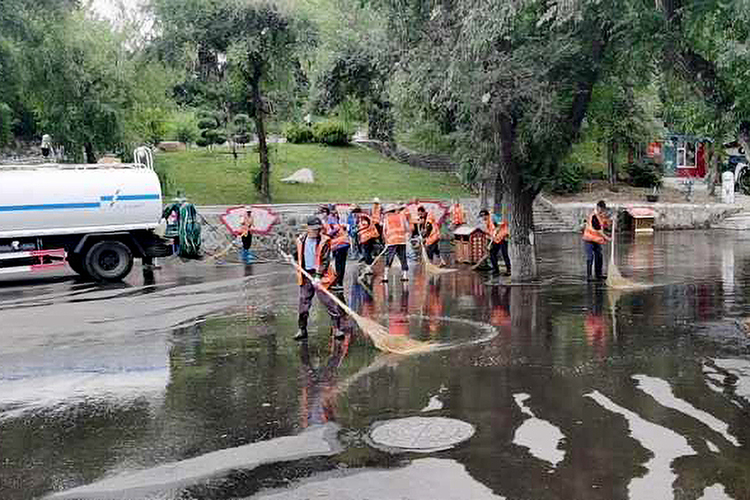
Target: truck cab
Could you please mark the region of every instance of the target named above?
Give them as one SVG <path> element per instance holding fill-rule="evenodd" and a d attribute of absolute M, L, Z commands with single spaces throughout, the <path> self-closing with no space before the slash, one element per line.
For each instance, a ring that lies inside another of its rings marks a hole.
<path fill-rule="evenodd" d="M 78 274 L 100 281 L 119 281 L 132 270 L 134 258 L 147 259 L 171 255 L 171 245 L 156 233 L 162 214 L 162 195 L 160 183 L 150 160 L 143 163 L 121 164 L 66 164 L 0 165 L 0 274 L 37 271 L 67 265 Z"/>

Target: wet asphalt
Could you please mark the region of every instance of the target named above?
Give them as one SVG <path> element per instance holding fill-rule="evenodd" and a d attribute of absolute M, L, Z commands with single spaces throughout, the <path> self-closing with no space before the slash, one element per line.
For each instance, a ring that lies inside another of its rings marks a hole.
<path fill-rule="evenodd" d="M 349 306 L 389 327 L 390 332 L 440 344 L 440 350 L 407 357 L 381 353 L 351 324 L 345 341 L 333 341 L 326 310 L 314 304 L 308 342 L 295 343 L 297 292 L 293 274 L 288 265 L 163 261 L 161 269 L 144 273 L 138 265 L 124 283 L 99 287 L 68 273 L 5 277 L 0 283 L 0 500 L 43 498 L 204 499 L 252 498 L 275 499 L 607 499 L 750 499 L 750 280 L 750 238 L 739 232 L 689 231 L 621 238 L 617 262 L 622 274 L 652 288 L 625 292 L 586 282 L 580 235 L 542 235 L 537 239 L 542 282 L 532 286 L 487 286 L 487 277 L 462 266 L 458 272 L 430 278 L 413 262 L 410 283 L 359 283 L 351 260 L 344 295 Z M 459 420 L 473 430 L 454 445 L 419 449 L 420 442 L 449 443 L 460 434 L 444 418 Z M 385 445 L 374 430 L 387 423 L 396 423 Z M 401 418 L 420 422 L 418 427 L 399 426 Z"/>

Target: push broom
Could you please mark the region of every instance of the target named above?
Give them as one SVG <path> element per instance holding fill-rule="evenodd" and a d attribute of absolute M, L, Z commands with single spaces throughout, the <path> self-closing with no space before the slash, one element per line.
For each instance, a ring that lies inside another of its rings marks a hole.
<path fill-rule="evenodd" d="M 616 264 L 615 259 L 616 233 L 616 227 L 617 219 L 616 215 L 613 219 L 611 254 L 606 283 L 608 287 L 615 289 L 638 289 L 649 288 L 649 285 L 637 283 L 622 276 Z"/>
<path fill-rule="evenodd" d="M 332 293 L 323 287 L 317 288 L 324 293 L 332 300 L 356 322 L 359 327 L 372 341 L 377 348 L 383 351 L 401 354 L 413 354 L 426 351 L 432 348 L 430 343 L 415 340 L 407 336 L 397 335 L 390 334 L 387 328 L 383 326 L 371 319 L 359 315 Z M 299 271 L 304 276 L 312 282 L 314 281 L 313 277 L 298 264 L 290 255 L 280 251 L 283 257 Z"/>

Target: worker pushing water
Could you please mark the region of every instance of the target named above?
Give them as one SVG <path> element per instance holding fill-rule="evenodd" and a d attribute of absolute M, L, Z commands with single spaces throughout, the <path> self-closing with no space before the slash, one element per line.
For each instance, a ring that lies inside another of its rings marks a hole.
<path fill-rule="evenodd" d="M 604 231 L 608 224 L 608 218 L 606 214 L 606 203 L 601 199 L 597 204 L 593 212 L 588 216 L 583 235 L 583 239 L 585 247 L 586 257 L 587 281 L 602 281 L 607 278 L 603 273 L 603 259 L 602 246 L 612 239 L 606 235 Z M 592 276 L 592 264 L 594 269 L 595 274 Z"/>

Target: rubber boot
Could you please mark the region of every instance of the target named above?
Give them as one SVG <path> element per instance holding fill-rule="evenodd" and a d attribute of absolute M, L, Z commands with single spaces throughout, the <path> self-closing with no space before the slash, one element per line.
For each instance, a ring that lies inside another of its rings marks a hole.
<path fill-rule="evenodd" d="M 309 313 L 301 313 L 298 318 L 298 330 L 294 337 L 293 337 L 295 341 L 300 341 L 308 338 L 307 324 Z"/>
<path fill-rule="evenodd" d="M 390 271 L 389 267 L 385 267 L 384 269 L 384 273 L 381 279 L 382 282 L 387 283 L 389 279 L 389 271 Z"/>
<path fill-rule="evenodd" d="M 343 340 L 346 336 L 345 332 L 339 328 L 335 327 L 333 329 L 333 335 L 336 340 Z"/>
<path fill-rule="evenodd" d="M 401 280 L 402 282 L 406 282 L 409 281 L 408 271 L 403 271 L 402 274 Z"/>
<path fill-rule="evenodd" d="M 245 262 L 247 264 L 251 264 L 255 262 L 257 258 L 255 254 L 252 251 L 248 250 L 246 251 Z"/>

